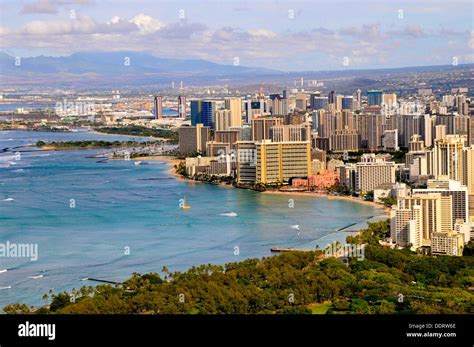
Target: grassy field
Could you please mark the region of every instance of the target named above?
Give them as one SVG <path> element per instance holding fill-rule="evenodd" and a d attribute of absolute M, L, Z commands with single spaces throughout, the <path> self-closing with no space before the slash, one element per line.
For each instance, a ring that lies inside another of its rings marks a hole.
<path fill-rule="evenodd" d="M 308 307 L 312 312 L 312 314 L 326 314 L 326 313 L 331 307 L 331 305 L 329 304 L 319 303 L 316 303 L 308 305 Z"/>

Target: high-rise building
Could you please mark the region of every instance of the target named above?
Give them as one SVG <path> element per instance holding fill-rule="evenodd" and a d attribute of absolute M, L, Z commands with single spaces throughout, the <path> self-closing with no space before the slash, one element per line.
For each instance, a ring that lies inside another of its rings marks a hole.
<path fill-rule="evenodd" d="M 431 253 L 435 255 L 461 256 L 463 255 L 464 242 L 463 241 L 463 236 L 461 233 L 453 232 L 436 232 L 432 234 L 431 247 Z"/>
<path fill-rule="evenodd" d="M 311 132 L 309 123 L 298 125 L 275 125 L 270 128 L 270 137 L 273 142 L 290 142 L 297 141 L 310 141 L 310 136 Z"/>
<path fill-rule="evenodd" d="M 438 193 L 442 196 L 450 196 L 452 199 L 452 206 L 451 210 L 452 214 L 452 228 L 454 228 L 454 224 L 457 220 L 461 220 L 464 222 L 468 222 L 469 218 L 468 195 L 468 188 L 457 181 L 455 181 L 444 178 L 445 179 L 431 180 L 433 179 L 428 180 L 427 187 L 426 189 L 413 189 L 413 193 L 418 195 L 425 194 Z"/>
<path fill-rule="evenodd" d="M 202 124 L 211 128 L 212 129 L 216 128 L 215 127 L 215 119 L 216 103 L 213 101 L 202 101 L 202 113 L 201 111 Z"/>
<path fill-rule="evenodd" d="M 271 139 L 270 130 L 271 127 L 279 125 L 283 125 L 283 118 L 271 117 L 272 118 L 266 117 L 256 118 L 252 119 L 252 140 L 256 142 L 264 140 Z"/>
<path fill-rule="evenodd" d="M 185 119 L 187 115 L 187 111 L 186 98 L 185 96 L 179 96 L 178 99 L 178 117 L 184 119 Z"/>
<path fill-rule="evenodd" d="M 232 97 L 234 98 L 229 98 L 225 100 L 225 108 L 231 111 L 231 127 L 240 127 L 242 124 L 242 102 L 241 98 L 237 97 Z"/>
<path fill-rule="evenodd" d="M 318 137 L 323 138 L 329 138 L 331 132 L 335 129 L 335 125 L 333 124 L 334 118 L 331 114 L 323 109 L 321 109 L 318 111 L 318 124 L 316 129 L 318 133 Z"/>
<path fill-rule="evenodd" d="M 343 96 L 341 100 L 342 102 L 341 110 L 353 110 L 353 96 Z"/>
<path fill-rule="evenodd" d="M 236 142 L 240 140 L 240 136 L 242 129 L 243 128 L 231 127 L 226 130 L 222 131 L 221 130 L 217 130 L 215 131 L 214 140 L 217 142 L 224 143 L 228 143 L 232 146 L 233 146 L 237 143 Z"/>
<path fill-rule="evenodd" d="M 445 138 L 447 134 L 446 125 L 436 125 L 435 128 L 435 140 L 441 140 Z"/>
<path fill-rule="evenodd" d="M 237 161 L 237 181 L 242 184 L 251 184 L 255 183 L 256 179 L 256 168 L 257 160 L 256 147 L 255 142 L 251 141 L 239 141 L 236 143 Z"/>
<path fill-rule="evenodd" d="M 179 128 L 179 146 L 180 154 L 184 155 L 188 155 L 198 153 L 204 154 L 206 150 L 206 144 L 210 139 L 210 128 L 202 124 L 198 124 L 195 126 L 183 126 Z"/>
<path fill-rule="evenodd" d="M 393 129 L 395 130 L 385 130 L 383 135 L 382 138 L 382 145 L 384 149 L 384 150 L 389 151 L 394 150 L 392 151 L 397 151 L 399 150 L 398 141 L 398 129 Z"/>
<path fill-rule="evenodd" d="M 434 168 L 434 174 L 435 178 L 442 176 L 446 176 L 453 180 L 464 182 L 463 160 L 464 162 L 463 150 L 467 137 L 463 135 L 446 135 L 445 139 L 436 140 L 433 154 Z"/>
<path fill-rule="evenodd" d="M 343 129 L 341 130 L 334 130 L 331 134 L 329 140 L 329 146 L 330 150 L 334 152 L 359 151 L 360 147 L 360 135 L 356 129 Z"/>
<path fill-rule="evenodd" d="M 423 215 L 423 210 L 421 205 L 417 205 L 406 208 L 403 206 L 396 206 L 391 209 L 391 238 L 396 244 L 402 247 L 410 247 L 410 249 L 415 250 L 423 246 L 423 231 L 422 227 Z"/>
<path fill-rule="evenodd" d="M 341 95 L 336 95 L 335 98 L 334 110 L 337 111 L 342 111 L 342 104 L 343 96 Z"/>
<path fill-rule="evenodd" d="M 215 157 L 219 157 L 222 159 L 221 160 L 231 153 L 231 147 L 229 143 L 224 143 L 213 141 L 207 141 L 206 146 L 206 155 L 208 156 Z"/>
<path fill-rule="evenodd" d="M 304 93 L 298 93 L 296 94 L 295 103 L 296 109 L 303 111 L 306 111 L 307 107 L 307 95 Z"/>
<path fill-rule="evenodd" d="M 397 95 L 394 93 L 385 93 L 383 94 L 382 95 L 382 104 L 386 106 L 389 110 L 396 107 L 397 105 Z"/>
<path fill-rule="evenodd" d="M 439 193 L 430 193 L 428 194 L 413 194 L 410 196 L 398 198 L 397 205 L 392 208 L 391 215 L 391 223 L 393 232 L 392 239 L 404 247 L 407 247 L 410 242 L 415 249 L 424 246 L 431 246 L 431 238 L 433 233 L 438 232 L 448 232 L 452 231 L 452 196 L 443 196 Z M 407 228 L 406 223 L 411 220 L 415 220 L 417 225 L 414 229 L 419 235 L 408 236 L 407 233 L 413 231 L 413 228 Z M 400 231 L 403 234 L 399 235 Z"/>
<path fill-rule="evenodd" d="M 470 115 L 468 121 L 468 139 L 467 146 L 474 145 L 474 115 Z"/>
<path fill-rule="evenodd" d="M 198 99 L 196 100 L 192 100 L 190 101 L 191 113 L 191 126 L 195 126 L 200 123 L 202 124 L 202 100 Z"/>
<path fill-rule="evenodd" d="M 215 130 L 226 130 L 233 125 L 230 123 L 232 122 L 232 118 L 231 111 L 227 109 L 223 109 L 219 110 L 215 110 Z"/>
<path fill-rule="evenodd" d="M 293 178 L 309 177 L 311 173 L 311 145 L 309 141 L 295 142 L 272 142 L 268 140 L 256 143 L 257 155 L 256 182 L 265 184 L 272 183 L 280 183 L 287 182 Z"/>
<path fill-rule="evenodd" d="M 371 153 L 369 154 L 363 154 L 360 162 L 356 164 L 357 171 L 356 174 L 356 189 L 361 195 L 374 190 L 374 188 L 380 185 L 390 183 L 395 184 L 395 163 L 387 161 L 382 157 Z"/>
<path fill-rule="evenodd" d="M 356 104 L 355 108 L 356 110 L 360 110 L 362 107 L 362 92 L 359 88 L 356 92 Z"/>
<path fill-rule="evenodd" d="M 357 116 L 358 129 L 361 136 L 361 148 L 371 150 L 376 150 L 382 146 L 382 138 L 385 119 L 383 115 L 379 114 L 364 113 Z"/>
<path fill-rule="evenodd" d="M 429 115 L 424 115 L 423 119 L 422 130 L 423 137 L 424 143 L 426 147 L 432 147 L 433 143 L 433 138 L 434 118 Z"/>
<path fill-rule="evenodd" d="M 265 115 L 266 111 L 266 105 L 263 99 L 258 99 L 260 100 L 245 100 L 244 104 L 245 106 L 246 123 L 251 123 L 251 122 L 254 118 L 258 116 L 259 117 Z"/>
<path fill-rule="evenodd" d="M 279 94 L 271 94 L 269 100 L 270 107 L 270 111 L 273 116 L 278 115 L 283 115 L 285 114 L 283 109 L 284 107 L 284 101 L 283 97 Z"/>
<path fill-rule="evenodd" d="M 155 119 L 162 119 L 163 117 L 162 96 L 155 96 L 154 99 L 154 109 Z"/>
<path fill-rule="evenodd" d="M 319 109 L 327 110 L 328 108 L 328 99 L 327 97 L 313 96 L 311 98 L 311 108 L 314 110 L 321 110 Z"/>
<path fill-rule="evenodd" d="M 432 175 L 433 171 L 433 152 L 425 147 L 420 135 L 413 135 L 409 144 L 409 151 L 405 157 L 405 164 L 409 171 L 409 178 L 411 182 L 419 181 L 420 180 L 426 181 L 428 177 Z"/>
<path fill-rule="evenodd" d="M 330 91 L 328 94 L 328 104 L 335 104 L 336 102 L 336 92 L 334 91 Z"/>
<path fill-rule="evenodd" d="M 381 106 L 383 101 L 383 92 L 379 90 L 372 90 L 367 92 L 368 106 Z"/>
<path fill-rule="evenodd" d="M 468 192 L 469 198 L 468 196 L 469 202 L 469 216 L 474 217 L 474 145 L 463 149 L 463 184 L 467 186 Z"/>

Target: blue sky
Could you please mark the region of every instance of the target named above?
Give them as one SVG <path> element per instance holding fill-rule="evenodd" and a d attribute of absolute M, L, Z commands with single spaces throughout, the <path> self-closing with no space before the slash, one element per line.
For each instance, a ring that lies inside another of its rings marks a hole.
<path fill-rule="evenodd" d="M 451 64 L 454 56 L 460 64 L 474 62 L 473 2 L 468 0 L 454 1 L 420 0 L 416 1 L 360 0 L 306 1 L 236 0 L 207 1 L 95 0 L 29 0 L 11 1 L 1 0 L 0 5 L 0 50 L 17 56 L 54 55 L 66 55 L 81 51 L 143 51 L 162 57 L 203 59 L 225 64 L 232 64 L 237 56 L 241 65 L 266 67 L 285 71 L 391 67 Z"/>

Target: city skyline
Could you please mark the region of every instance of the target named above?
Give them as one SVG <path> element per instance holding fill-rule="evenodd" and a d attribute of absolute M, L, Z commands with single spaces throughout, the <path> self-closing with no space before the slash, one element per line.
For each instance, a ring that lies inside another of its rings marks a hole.
<path fill-rule="evenodd" d="M 339 0 L 329 6 L 322 1 L 310 2 L 260 1 L 256 3 L 225 1 L 218 6 L 212 1 L 196 4 L 191 2 L 147 1 L 131 2 L 122 0 L 117 6 L 105 1 L 70 0 L 37 0 L 14 3 L 1 2 L 2 14 L 0 33 L 2 40 L 0 50 L 11 55 L 25 57 L 42 55 L 53 56 L 65 56 L 79 52 L 118 52 L 123 51 L 146 52 L 158 57 L 189 59 L 201 59 L 221 64 L 268 68 L 283 71 L 310 71 L 463 64 L 474 62 L 474 31 L 472 27 L 472 11 L 459 11 L 460 8 L 473 7 L 471 2 L 444 3 L 437 1 L 422 1 L 415 4 L 366 1 L 352 4 Z"/>

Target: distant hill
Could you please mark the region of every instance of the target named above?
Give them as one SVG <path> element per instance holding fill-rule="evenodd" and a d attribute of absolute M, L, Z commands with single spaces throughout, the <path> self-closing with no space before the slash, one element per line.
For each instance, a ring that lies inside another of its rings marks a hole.
<path fill-rule="evenodd" d="M 203 60 L 174 59 L 164 58 L 159 58 L 149 54 L 133 52 L 112 52 L 108 53 L 76 53 L 69 56 L 59 57 L 55 57 L 41 56 L 21 59 L 21 66 L 15 66 L 15 58 L 5 53 L 0 53 L 0 72 L 5 73 L 24 71 L 36 73 L 71 73 L 75 74 L 90 73 L 104 74 L 127 73 L 180 73 L 226 75 L 239 74 L 265 74 L 278 72 L 278 71 L 259 68 L 255 68 L 239 66 L 218 64 Z M 125 65 L 125 58 L 129 58 L 129 66 Z"/>
<path fill-rule="evenodd" d="M 15 57 L 0 52 L 0 74 L 7 82 L 15 80 L 20 84 L 28 81 L 33 84 L 47 80 L 51 83 L 78 83 L 78 77 L 101 84 L 101 80 L 109 79 L 116 80 L 119 76 L 122 81 L 135 81 L 146 84 L 163 82 L 163 83 L 173 80 L 177 81 L 181 78 L 187 80 L 244 77 L 280 74 L 281 72 L 269 69 L 219 64 L 203 60 L 193 59 L 180 59 L 160 58 L 146 53 L 128 52 L 108 52 L 104 53 L 76 53 L 69 56 L 57 57 L 41 56 L 26 58 L 21 58 L 21 65 L 15 66 Z M 51 82 L 51 77 L 55 78 Z"/>
<path fill-rule="evenodd" d="M 171 81 L 179 82 L 183 81 L 185 85 L 205 85 L 210 84 L 233 85 L 244 85 L 264 83 L 290 84 L 303 77 L 305 80 L 316 79 L 324 82 L 326 88 L 337 88 L 338 91 L 375 88 L 391 87 L 393 81 L 399 78 L 404 81 L 418 74 L 422 74 L 427 82 L 453 83 L 448 75 L 451 71 L 468 71 L 454 83 L 472 87 L 472 80 L 468 76 L 474 64 L 413 67 L 382 69 L 366 69 L 350 70 L 285 72 L 263 68 L 219 64 L 203 60 L 193 59 L 176 59 L 156 57 L 150 54 L 137 52 L 98 52 L 76 53 L 69 56 L 58 57 L 40 56 L 21 59 L 21 66 L 15 66 L 15 57 L 0 52 L 0 87 L 16 88 L 20 87 L 86 89 L 120 88 L 165 87 L 169 86 Z"/>

